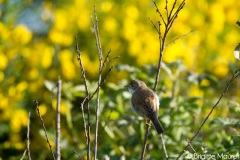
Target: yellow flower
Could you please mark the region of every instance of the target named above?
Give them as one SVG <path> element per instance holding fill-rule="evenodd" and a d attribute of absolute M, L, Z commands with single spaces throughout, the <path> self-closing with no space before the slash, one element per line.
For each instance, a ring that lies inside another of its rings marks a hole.
<path fill-rule="evenodd" d="M 55 18 L 54 25 L 54 29 L 59 31 L 63 31 L 67 29 L 69 27 L 68 20 L 70 17 L 68 17 L 69 15 L 68 16 L 67 11 L 62 9 L 63 10 L 59 9 L 57 10 L 55 10 Z"/>
<path fill-rule="evenodd" d="M 52 63 L 52 59 L 54 52 L 54 51 L 53 47 L 48 46 L 44 46 L 41 51 L 41 55 L 40 53 L 41 57 L 40 62 L 43 68 L 45 68 L 45 69 L 50 67 Z"/>
<path fill-rule="evenodd" d="M 37 79 L 39 75 L 39 73 L 38 69 L 34 68 L 32 68 L 28 73 L 28 77 L 30 80 Z"/>
<path fill-rule="evenodd" d="M 101 10 L 104 12 L 108 12 L 112 9 L 113 5 L 110 1 L 106 1 L 102 3 L 101 6 Z"/>
<path fill-rule="evenodd" d="M 17 45 L 21 44 L 23 45 L 29 43 L 32 38 L 32 34 L 30 30 L 24 25 L 17 25 L 19 26 L 15 26 L 17 27 L 13 29 L 12 33 L 11 37 L 12 35 L 12 38 L 13 42 L 17 44 Z"/>
<path fill-rule="evenodd" d="M 60 52 L 58 58 L 59 56 L 59 60 L 61 64 L 62 72 L 63 76 L 68 79 L 72 79 L 75 75 L 75 67 L 73 63 L 72 62 L 72 52 L 71 52 L 68 50 L 64 50 Z"/>
<path fill-rule="evenodd" d="M 0 100 L 1 98 L 0 105 L 0 109 L 2 110 L 7 109 L 7 108 L 9 104 L 8 98 L 3 96 L 4 95 L 0 93 Z"/>
<path fill-rule="evenodd" d="M 126 9 L 126 16 L 132 19 L 137 19 L 139 14 L 138 9 L 134 6 L 128 6 Z"/>
<path fill-rule="evenodd" d="M 225 15 L 222 5 L 218 3 L 214 3 L 211 7 L 210 5 L 209 11 L 210 13 L 210 17 L 212 21 L 211 26 L 211 34 L 218 34 L 222 32 L 224 27 L 225 17 L 226 19 Z"/>
<path fill-rule="evenodd" d="M 4 70 L 6 67 L 8 63 L 8 59 L 7 59 L 6 55 L 4 55 L 1 51 L 0 54 L 0 60 L 1 58 L 0 63 L 0 70 Z"/>
<path fill-rule="evenodd" d="M 209 80 L 205 79 L 204 78 L 201 82 L 200 86 L 207 87 L 211 84 L 210 83 Z"/>
<path fill-rule="evenodd" d="M 0 71 L 0 81 L 1 83 L 4 79 L 4 73 Z"/>
<path fill-rule="evenodd" d="M 116 35 L 117 33 L 117 24 L 115 23 L 117 23 L 115 19 L 111 17 L 107 18 L 106 18 L 104 22 L 104 27 L 106 31 L 111 33 L 112 34 Z"/>
<path fill-rule="evenodd" d="M 13 110 L 11 120 L 10 118 L 10 123 L 11 129 L 15 132 L 20 132 L 21 128 L 25 126 L 27 126 L 28 122 L 28 116 L 26 111 L 22 109 L 15 109 L 17 110 Z"/>
<path fill-rule="evenodd" d="M 18 83 L 16 87 L 17 92 L 21 93 L 27 89 L 28 85 L 29 84 L 25 81 L 21 81 L 23 82 Z"/>
<path fill-rule="evenodd" d="M 122 31 L 122 33 L 124 37 L 125 38 L 130 41 L 136 38 L 137 32 L 137 26 L 134 20 L 130 19 L 131 18 L 128 18 L 124 19 L 123 33 Z"/>
<path fill-rule="evenodd" d="M 7 39 L 9 38 L 11 31 L 10 33 L 9 29 L 5 26 L 4 25 L 1 21 L 0 23 L 0 36 L 3 41 L 9 40 Z"/>
<path fill-rule="evenodd" d="M 218 59 L 213 62 L 213 63 L 210 71 L 215 74 L 215 75 L 219 77 L 223 77 L 226 76 L 229 71 L 229 69 L 227 61 L 222 59 Z"/>
<path fill-rule="evenodd" d="M 191 97 L 202 97 L 203 95 L 204 94 L 202 90 L 201 91 L 197 85 L 192 85 L 189 89 L 188 96 Z"/>
<path fill-rule="evenodd" d="M 51 30 L 49 34 L 49 37 L 53 42 L 54 43 L 62 45 L 67 46 L 71 44 L 72 44 L 73 40 L 73 35 L 70 33 L 66 33 L 63 31 Z"/>
<path fill-rule="evenodd" d="M 44 104 L 40 104 L 39 106 L 39 110 L 42 117 L 43 116 L 47 113 L 47 106 Z"/>

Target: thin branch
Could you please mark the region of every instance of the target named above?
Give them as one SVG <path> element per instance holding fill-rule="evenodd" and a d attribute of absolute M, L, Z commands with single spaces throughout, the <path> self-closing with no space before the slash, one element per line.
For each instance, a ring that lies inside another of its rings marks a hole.
<path fill-rule="evenodd" d="M 117 56 L 113 58 L 108 61 L 108 63 L 110 63 L 115 60 L 121 57 L 119 56 Z"/>
<path fill-rule="evenodd" d="M 145 151 L 146 149 L 146 145 L 148 137 L 150 126 L 151 128 L 151 123 L 150 119 L 147 118 L 146 121 L 146 128 L 144 140 L 143 146 L 141 154 L 141 160 L 144 160 Z"/>
<path fill-rule="evenodd" d="M 88 130 L 87 134 L 88 132 L 87 137 L 87 159 L 90 160 L 91 159 L 90 156 L 90 140 L 91 142 L 90 135 L 91 128 L 90 117 L 90 104 L 88 100 L 87 105 L 87 112 L 88 118 L 87 116 L 88 124 Z"/>
<path fill-rule="evenodd" d="M 165 154 L 166 160 L 168 160 L 169 159 L 168 154 L 166 149 L 165 144 L 163 137 L 163 134 L 160 134 L 161 139 L 163 148 Z"/>
<path fill-rule="evenodd" d="M 110 73 L 113 68 L 113 66 L 111 66 L 108 70 L 105 77 L 101 80 L 100 86 L 101 86 L 105 83 L 107 78 L 108 78 Z M 88 100 L 89 101 L 91 101 L 94 96 L 98 91 L 99 88 L 97 87 L 96 89 L 92 94 Z"/>
<path fill-rule="evenodd" d="M 55 160 L 55 157 L 53 152 L 52 147 L 49 140 L 47 133 L 46 128 L 44 124 L 44 122 L 40 113 L 39 106 L 38 105 L 38 101 L 37 100 L 33 100 L 36 104 L 36 109 L 39 117 L 41 121 L 42 125 L 45 135 L 47 142 L 51 151 L 52 156 L 54 160 Z"/>
<path fill-rule="evenodd" d="M 95 125 L 94 143 L 94 160 L 98 159 L 97 158 L 97 152 L 98 134 L 98 125 L 99 118 L 98 120 L 99 115 L 100 99 L 100 91 L 102 75 L 101 75 L 103 67 L 102 54 L 102 50 L 100 38 L 98 26 L 98 20 L 96 12 L 96 5 L 94 5 L 94 10 L 95 20 L 95 24 L 93 19 L 91 15 L 92 27 L 93 25 L 96 40 L 96 44 L 98 49 L 99 59 L 99 71 L 98 80 L 97 93 L 96 108 Z M 110 53 L 109 51 L 108 56 Z M 107 61 L 107 58 L 106 59 Z"/>
<path fill-rule="evenodd" d="M 107 72 L 105 77 L 103 79 L 102 77 L 102 73 L 105 66 L 109 63 L 118 58 L 119 58 L 119 56 L 109 59 L 111 51 L 111 49 L 107 54 L 107 55 L 103 61 L 103 57 L 101 43 L 98 25 L 98 20 L 96 11 L 96 7 L 94 4 L 94 19 L 91 13 L 90 15 L 91 21 L 93 27 L 93 31 L 95 36 L 97 49 L 98 49 L 99 63 L 98 84 L 96 90 L 92 93 L 91 97 L 88 90 L 88 87 L 86 81 L 85 72 L 81 59 L 81 54 L 78 48 L 78 44 L 76 42 L 76 48 L 78 55 L 78 59 L 82 73 L 82 76 L 84 80 L 85 89 L 86 93 L 86 96 L 81 104 L 83 119 L 84 119 L 85 137 L 87 138 L 88 154 L 87 159 L 90 160 L 90 121 L 89 116 L 90 118 L 90 113 L 89 104 L 95 94 L 97 94 L 96 107 L 95 125 L 94 144 L 94 160 L 98 159 L 97 158 L 97 154 L 98 136 L 99 115 L 100 101 L 100 90 L 101 86 L 105 83 L 106 79 L 113 68 L 113 66 L 110 67 Z M 83 107 L 85 103 L 86 102 L 87 102 L 88 114 L 88 132 L 86 132 L 86 126 Z"/>
<path fill-rule="evenodd" d="M 179 155 L 177 158 L 178 159 L 179 159 L 189 146 L 190 142 L 191 144 L 192 142 L 195 138 L 200 132 L 204 124 L 205 124 L 209 117 L 212 113 L 213 111 L 217 106 L 225 94 L 227 90 L 228 92 L 229 87 L 234 80 L 240 75 L 240 69 L 237 69 L 233 75 L 231 79 L 228 83 L 225 89 L 222 93 L 220 97 L 216 103 L 212 108 L 210 112 L 209 112 L 207 116 L 204 120 L 199 128 L 192 138 L 190 139 L 188 144 L 187 144 L 183 150 Z"/>
<path fill-rule="evenodd" d="M 60 138 L 61 133 L 60 132 L 60 114 L 61 104 L 60 106 L 61 102 L 61 96 L 62 80 L 59 78 L 61 77 L 59 77 L 57 85 L 57 106 L 56 121 L 56 148 L 57 160 L 60 160 L 61 158 L 61 153 Z"/>
<path fill-rule="evenodd" d="M 172 8 L 170 12 L 168 10 L 168 0 L 166 0 L 166 5 L 165 7 L 166 11 L 167 19 L 166 21 L 158 8 L 158 7 L 155 1 L 153 0 L 152 0 L 155 6 L 156 10 L 159 15 L 161 20 L 159 22 L 158 20 L 158 29 L 157 27 L 153 21 L 149 18 L 149 19 L 153 25 L 158 34 L 159 38 L 159 57 L 157 70 L 153 90 L 155 93 L 156 91 L 159 80 L 159 77 L 161 69 L 162 62 L 163 56 L 164 51 L 166 46 L 165 46 L 167 35 L 170 30 L 172 27 L 174 20 L 177 18 L 178 14 L 184 6 L 185 4 L 185 0 L 183 0 L 176 11 L 174 13 L 173 11 L 176 5 L 177 1 L 178 0 L 175 0 L 172 6 Z M 141 157 L 143 160 L 146 147 L 146 141 L 147 143 L 149 128 L 150 128 L 149 125 L 146 129 L 145 138 Z M 161 134 L 162 145 L 163 143 L 163 147 L 165 154 L 167 160 L 168 158 L 168 156 L 164 141 L 163 137 Z M 165 27 L 163 31 L 163 34 L 162 32 L 160 26 L 161 28 L 161 21 L 164 23 Z"/>
<path fill-rule="evenodd" d="M 157 4 L 156 4 L 155 0 L 152 0 L 155 6 L 156 10 L 157 14 L 158 13 L 162 20 L 166 27 L 167 23 L 165 21 L 163 16 L 158 8 Z"/>
<path fill-rule="evenodd" d="M 85 102 L 87 99 L 87 97 L 85 97 L 81 104 L 82 115 L 83 119 L 84 131 L 86 140 L 86 144 L 88 147 L 88 135 L 87 132 L 88 134 L 87 130 L 85 117 L 84 110 L 84 106 Z"/>
<path fill-rule="evenodd" d="M 78 156 L 80 160 L 83 160 L 81 156 L 77 153 L 78 152 L 74 150 L 74 151 Z"/>
<path fill-rule="evenodd" d="M 84 126 L 84 130 L 86 139 L 87 151 L 87 159 L 90 160 L 90 108 L 89 101 L 90 103 L 89 98 L 89 93 L 85 71 L 82 61 L 81 57 L 81 53 L 79 49 L 78 44 L 77 35 L 76 38 L 76 51 L 78 55 L 78 56 L 77 60 L 78 58 L 80 68 L 82 75 L 83 80 L 85 88 L 86 97 L 84 99 L 81 104 L 82 113 Z M 86 124 L 84 112 L 84 106 L 86 99 L 87 101 L 87 116 L 88 126 L 86 130 Z"/>
<path fill-rule="evenodd" d="M 27 148 L 26 148 L 23 153 L 23 155 L 20 160 L 23 160 L 26 154 L 27 150 Z"/>
<path fill-rule="evenodd" d="M 168 23 L 170 19 L 169 18 L 170 16 L 171 18 L 172 14 L 177 2 L 177 0 L 175 0 L 172 6 L 172 8 L 169 14 L 168 18 Z"/>
<path fill-rule="evenodd" d="M 173 15 L 172 17 L 168 17 L 170 18 L 170 22 L 173 23 L 176 18 L 177 18 L 178 14 L 183 8 L 185 4 L 185 0 L 183 0 L 176 11 Z"/>
<path fill-rule="evenodd" d="M 195 31 L 193 30 L 191 30 L 191 31 L 176 38 L 167 44 L 166 44 L 165 48 L 166 47 L 174 43 L 179 39 L 183 37 L 187 36 Z"/>
<path fill-rule="evenodd" d="M 166 5 L 165 7 L 167 18 L 168 16 L 168 0 L 165 0 Z M 168 23 L 168 22 L 167 21 L 167 23 Z"/>
<path fill-rule="evenodd" d="M 83 80 L 85 88 L 86 96 L 88 97 L 89 96 L 89 92 L 87 82 L 86 78 L 87 79 L 85 74 L 85 70 L 83 66 L 83 64 L 81 58 L 81 53 L 79 49 L 78 42 L 78 37 L 77 36 L 75 37 L 76 43 L 76 51 L 78 55 L 77 61 L 78 60 L 79 61 L 79 65 L 81 70 Z"/>
<path fill-rule="evenodd" d="M 195 153 L 197 153 L 195 149 L 194 149 L 192 145 L 188 139 L 186 139 L 186 140 L 190 147 L 194 152 Z"/>
<path fill-rule="evenodd" d="M 151 22 L 155 29 L 158 33 L 159 35 L 160 33 L 159 28 L 157 28 L 157 27 L 150 17 L 147 18 L 151 21 Z"/>
<path fill-rule="evenodd" d="M 100 36 L 98 26 L 98 20 L 96 12 L 96 5 L 94 5 L 94 9 L 95 23 L 94 21 L 91 14 L 90 18 L 91 16 L 91 21 L 93 28 L 96 40 L 96 44 L 98 49 L 99 59 L 100 64 L 102 65 L 102 49 L 100 40 Z"/>
<path fill-rule="evenodd" d="M 103 68 L 104 68 L 109 61 L 109 57 L 111 52 L 111 50 L 109 50 L 103 62 L 103 64 L 100 72 L 102 73 Z"/>
<path fill-rule="evenodd" d="M 28 117 L 28 121 L 27 134 L 27 149 L 28 155 L 28 159 L 31 160 L 30 146 L 30 120 L 31 112 L 29 112 Z"/>

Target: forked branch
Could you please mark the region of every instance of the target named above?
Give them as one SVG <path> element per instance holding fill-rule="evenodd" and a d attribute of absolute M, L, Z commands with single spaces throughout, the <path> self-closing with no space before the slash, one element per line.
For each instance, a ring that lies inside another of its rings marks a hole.
<path fill-rule="evenodd" d="M 159 15 L 160 19 L 157 23 L 159 25 L 156 25 L 149 17 L 149 19 L 153 25 L 158 34 L 159 40 L 159 57 L 158 64 L 153 91 L 157 92 L 156 91 L 159 79 L 159 78 L 161 67 L 163 56 L 164 51 L 166 46 L 165 47 L 167 35 L 172 27 L 173 24 L 179 13 L 183 8 L 185 4 L 185 0 L 182 1 L 176 10 L 173 10 L 175 9 L 177 0 L 175 0 L 170 11 L 168 9 L 168 0 L 165 1 L 166 5 L 165 7 L 166 13 L 166 18 L 164 18 L 164 16 L 159 9 L 155 0 L 152 0 L 155 6 L 156 10 L 156 11 Z M 142 150 L 141 157 L 141 159 L 144 159 L 144 157 L 146 146 L 146 142 L 147 142 L 150 125 L 145 125 L 147 126 L 145 134 L 144 143 Z M 168 159 L 168 156 L 164 141 L 162 134 L 161 136 L 160 134 L 162 142 L 165 155 L 166 159 Z M 164 25 L 165 26 L 161 27 L 163 23 Z"/>
<path fill-rule="evenodd" d="M 88 89 L 87 80 L 85 74 L 85 70 L 83 64 L 82 65 L 81 53 L 79 49 L 76 37 L 76 50 L 78 55 L 78 59 L 80 67 L 82 73 L 82 77 L 84 81 L 86 96 L 83 100 L 81 104 L 82 113 L 84 125 L 85 136 L 87 140 L 87 142 L 86 140 L 88 150 L 87 153 L 87 159 L 90 160 L 90 118 L 89 120 L 90 114 L 90 110 L 89 105 L 94 96 L 97 95 L 96 110 L 95 123 L 94 144 L 94 160 L 98 159 L 97 158 L 97 149 L 98 141 L 97 143 L 98 137 L 98 119 L 99 115 L 100 99 L 100 89 L 102 85 L 106 82 L 106 80 L 113 68 L 113 66 L 109 66 L 111 67 L 107 70 L 105 77 L 102 76 L 104 68 L 106 68 L 107 64 L 120 57 L 118 56 L 111 59 L 108 57 L 110 57 L 111 49 L 106 56 L 104 60 L 103 58 L 103 54 L 101 44 L 99 31 L 98 24 L 98 20 L 96 12 L 96 6 L 94 6 L 94 19 L 92 15 L 90 15 L 90 16 L 92 24 L 93 30 L 95 36 L 97 49 L 98 49 L 99 67 L 99 69 L 97 87 L 94 92 L 90 95 Z M 87 130 L 84 112 L 84 104 L 87 103 L 88 117 L 88 128 Z"/>

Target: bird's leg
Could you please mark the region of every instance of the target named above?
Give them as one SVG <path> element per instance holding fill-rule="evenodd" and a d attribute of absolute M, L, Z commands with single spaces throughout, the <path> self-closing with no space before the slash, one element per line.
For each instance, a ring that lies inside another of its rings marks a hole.
<path fill-rule="evenodd" d="M 149 118 L 146 118 L 146 126 L 150 127 L 151 126 L 151 122 Z"/>

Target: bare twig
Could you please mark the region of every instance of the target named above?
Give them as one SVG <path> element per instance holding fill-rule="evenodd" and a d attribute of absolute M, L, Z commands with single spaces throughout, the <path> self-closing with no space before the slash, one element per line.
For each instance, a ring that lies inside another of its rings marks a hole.
<path fill-rule="evenodd" d="M 27 148 L 26 148 L 23 153 L 23 155 L 20 160 L 23 160 L 26 154 L 27 150 Z"/>
<path fill-rule="evenodd" d="M 166 149 L 165 144 L 163 137 L 163 134 L 160 134 L 161 139 L 163 148 L 165 154 L 166 160 L 168 160 L 169 159 L 168 154 Z"/>
<path fill-rule="evenodd" d="M 37 100 L 33 100 L 36 104 L 36 109 L 39 117 L 41 121 L 42 125 L 45 135 L 47 142 L 51 151 L 52 156 L 54 160 L 55 160 L 55 157 L 53 152 L 52 147 L 49 140 L 47 133 L 46 128 L 44 124 L 44 122 L 40 113 L 39 106 L 38 105 L 38 101 Z"/>
<path fill-rule="evenodd" d="M 60 160 L 61 158 L 61 153 L 60 138 L 60 113 L 61 105 L 60 107 L 61 101 L 61 96 L 62 80 L 59 78 L 61 77 L 59 77 L 57 85 L 57 106 L 56 121 L 56 148 L 57 160 Z"/>
<path fill-rule="evenodd" d="M 108 70 L 105 77 L 101 80 L 100 86 L 102 86 L 106 81 L 106 80 L 108 77 L 110 73 L 113 68 L 113 66 L 111 66 Z M 89 101 L 91 101 L 94 96 L 98 91 L 98 87 L 97 87 L 88 100 Z"/>
<path fill-rule="evenodd" d="M 172 17 L 172 13 L 176 5 L 177 0 L 175 0 L 172 6 L 172 8 L 170 12 L 168 17 Z"/>
<path fill-rule="evenodd" d="M 99 118 L 98 120 L 99 115 L 100 99 L 100 91 L 102 75 L 103 64 L 104 64 L 102 59 L 103 55 L 102 54 L 102 50 L 100 38 L 98 26 L 98 20 L 96 12 L 96 7 L 94 4 L 94 8 L 95 22 L 94 21 L 91 15 L 92 26 L 93 24 L 93 26 L 96 39 L 96 44 L 98 49 L 99 61 L 99 72 L 98 79 L 97 96 L 96 108 L 95 125 L 94 143 L 94 160 L 98 159 L 97 158 L 97 154 L 98 132 L 98 125 Z M 110 53 L 109 51 L 107 57 L 106 55 L 106 61 Z M 105 60 L 104 62 L 106 62 Z"/>
<path fill-rule="evenodd" d="M 169 15 L 168 10 L 168 0 L 165 0 L 166 5 L 165 8 L 167 16 L 168 18 L 168 13 Z"/>
<path fill-rule="evenodd" d="M 179 39 L 183 37 L 187 36 L 193 32 L 195 31 L 193 30 L 191 30 L 191 31 L 176 38 L 167 44 L 166 44 L 165 48 L 166 47 L 174 43 Z"/>
<path fill-rule="evenodd" d="M 190 147 L 194 152 L 195 153 L 197 153 L 195 149 L 194 149 L 192 145 L 188 139 L 186 139 L 186 140 Z"/>
<path fill-rule="evenodd" d="M 121 57 L 119 56 L 117 56 L 111 59 L 109 59 L 108 63 L 111 63 L 112 61 L 117 59 Z M 103 65 L 103 67 L 104 67 L 104 66 Z"/>
<path fill-rule="evenodd" d="M 156 4 L 155 0 L 152 0 L 155 6 L 156 10 L 160 17 L 160 19 L 158 22 L 158 29 L 157 27 L 153 21 L 149 18 L 149 19 L 154 27 L 158 34 L 159 42 L 159 57 L 158 64 L 153 91 L 156 92 L 157 86 L 158 84 L 161 67 L 162 64 L 163 54 L 166 46 L 165 46 L 167 35 L 169 31 L 172 27 L 173 23 L 177 17 L 179 12 L 182 10 L 185 4 L 185 0 L 182 0 L 182 1 L 179 6 L 175 12 L 173 11 L 176 5 L 177 0 L 175 0 L 172 6 L 172 8 L 169 13 L 168 6 L 168 0 L 166 0 L 166 7 L 165 5 L 166 15 L 167 19 L 165 20 L 162 14 L 158 8 L 157 3 Z M 147 126 L 145 136 L 144 143 L 141 155 L 141 159 L 144 159 L 144 155 L 146 147 L 146 144 L 148 136 L 150 126 Z M 161 136 L 162 144 L 163 144 L 163 148 L 165 153 L 166 159 L 168 159 L 168 155 L 167 152 L 163 138 L 162 134 Z M 164 28 L 165 29 L 161 30 L 161 26 L 162 22 L 164 24 Z"/>
<path fill-rule="evenodd" d="M 141 154 L 141 160 L 144 160 L 145 151 L 146 149 L 146 145 L 148 137 L 150 126 L 151 128 L 151 123 L 150 119 L 147 118 L 146 121 L 146 128 L 144 140 L 143 146 Z"/>
<path fill-rule="evenodd" d="M 84 110 L 84 106 L 85 102 L 87 99 L 87 97 L 85 97 L 81 104 L 82 115 L 83 119 L 84 131 L 86 140 L 86 144 L 88 147 L 88 135 L 87 132 L 88 134 L 87 130 L 85 117 Z"/>
<path fill-rule="evenodd" d="M 157 29 L 157 27 L 150 17 L 147 18 L 151 21 L 151 22 L 155 29 L 158 33 L 159 35 L 160 33 L 159 26 Z"/>
<path fill-rule="evenodd" d="M 79 64 L 81 71 L 84 84 L 85 88 L 86 97 L 84 99 L 81 104 L 82 113 L 84 125 L 85 137 L 86 137 L 87 153 L 87 159 L 90 160 L 90 108 L 89 101 L 90 103 L 89 98 L 89 93 L 85 71 L 83 64 L 82 65 L 81 53 L 79 49 L 78 44 L 77 35 L 76 37 L 76 51 L 78 55 L 78 58 L 77 58 L 79 62 Z M 84 111 L 84 106 L 86 100 L 87 102 L 87 116 L 88 126 L 86 130 L 86 125 Z"/>
<path fill-rule="evenodd" d="M 74 150 L 74 151 L 78 156 L 80 160 L 83 160 L 81 156 L 77 153 L 78 152 Z"/>
<path fill-rule="evenodd" d="M 156 10 L 156 11 L 159 15 L 161 17 L 162 21 L 165 25 L 166 27 L 167 25 L 167 23 L 165 21 L 163 16 L 158 8 L 157 4 L 156 4 L 155 0 L 152 0 L 155 6 Z"/>
<path fill-rule="evenodd" d="M 240 69 L 237 69 L 233 75 L 231 79 L 228 83 L 225 89 L 222 93 L 220 97 L 216 103 L 212 108 L 210 112 L 208 113 L 207 117 L 206 117 L 197 131 L 194 135 L 189 141 L 189 142 L 185 147 L 182 152 L 181 152 L 177 158 L 178 159 L 179 159 L 189 146 L 190 142 L 191 144 L 192 142 L 199 133 L 201 130 L 204 124 L 205 124 L 209 117 L 212 113 L 213 111 L 217 106 L 225 94 L 227 90 L 228 91 L 230 85 L 239 75 L 240 77 Z"/>
<path fill-rule="evenodd" d="M 28 159 L 31 160 L 30 146 L 30 120 L 31 112 L 29 112 L 28 117 L 28 122 L 27 135 L 27 149 L 28 155 Z"/>
<path fill-rule="evenodd" d="M 109 57 L 111 52 L 111 50 L 109 50 L 103 62 L 103 64 L 100 72 L 102 72 L 103 69 L 109 61 Z"/>
<path fill-rule="evenodd" d="M 96 110 L 95 123 L 94 143 L 94 160 L 98 159 L 97 158 L 97 154 L 98 136 L 99 114 L 100 100 L 100 90 L 101 86 L 105 83 L 106 79 L 113 68 L 113 66 L 110 67 L 107 72 L 105 77 L 103 79 L 102 76 L 103 70 L 107 65 L 109 63 L 118 58 L 120 57 L 118 56 L 111 59 L 108 57 L 110 57 L 111 49 L 108 53 L 103 61 L 103 56 L 101 44 L 99 31 L 98 24 L 98 20 L 96 11 L 96 7 L 94 4 L 94 19 L 92 15 L 90 15 L 91 21 L 93 27 L 93 31 L 96 39 L 96 45 L 98 50 L 99 64 L 99 69 L 97 87 L 94 92 L 90 95 L 88 89 L 87 83 L 86 81 L 85 70 L 82 63 L 81 57 L 81 53 L 78 48 L 77 39 L 76 37 L 76 50 L 78 54 L 78 59 L 80 66 L 84 83 L 86 94 L 86 96 L 82 102 L 81 105 L 83 120 L 84 122 L 85 136 L 87 140 L 88 151 L 87 154 L 88 160 L 90 160 L 90 118 L 89 120 L 90 115 L 90 111 L 89 106 L 90 102 L 95 95 L 97 94 Z M 84 113 L 84 105 L 87 101 L 88 115 L 88 131 L 86 131 L 86 125 Z"/>

